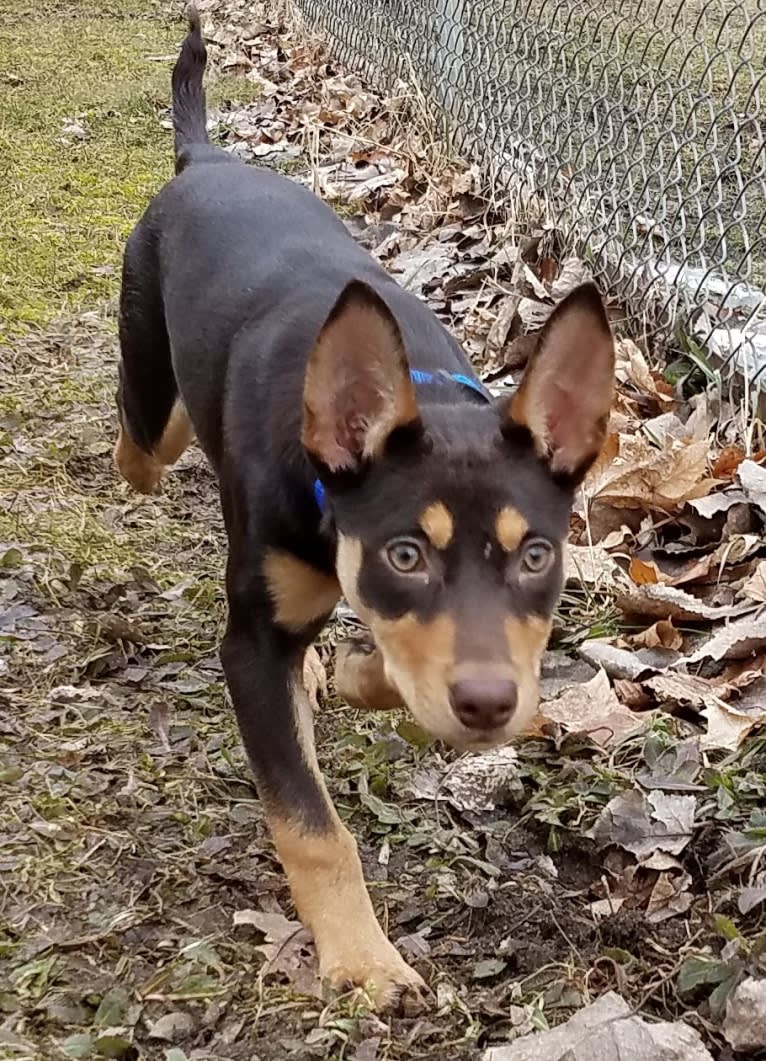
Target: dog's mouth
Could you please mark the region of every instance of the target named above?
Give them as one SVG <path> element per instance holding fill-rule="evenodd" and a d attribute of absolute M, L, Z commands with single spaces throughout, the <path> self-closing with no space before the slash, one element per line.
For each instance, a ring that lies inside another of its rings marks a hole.
<path fill-rule="evenodd" d="M 432 739 L 441 741 L 458 751 L 485 751 L 507 744 L 520 735 L 525 730 L 525 724 L 517 724 L 513 721 L 489 730 L 469 727 L 454 718 L 447 707 L 436 720 L 430 711 L 425 718 L 422 711 L 408 707 L 413 718 L 429 735 Z"/>

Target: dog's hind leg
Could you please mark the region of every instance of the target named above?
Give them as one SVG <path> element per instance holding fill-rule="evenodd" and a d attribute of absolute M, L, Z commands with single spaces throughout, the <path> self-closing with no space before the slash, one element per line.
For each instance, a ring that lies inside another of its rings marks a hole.
<path fill-rule="evenodd" d="M 193 432 L 186 412 L 180 401 L 172 366 L 169 342 L 152 250 L 148 245 L 139 226 L 129 240 L 124 263 L 120 307 L 119 328 L 121 355 L 117 400 L 120 424 L 114 455 L 115 464 L 123 477 L 138 491 L 144 493 L 156 492 L 165 467 L 175 463 L 192 440 Z"/>

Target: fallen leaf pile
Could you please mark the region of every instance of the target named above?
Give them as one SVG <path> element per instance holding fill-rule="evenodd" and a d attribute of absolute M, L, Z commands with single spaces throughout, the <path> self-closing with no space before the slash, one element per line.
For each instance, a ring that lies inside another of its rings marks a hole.
<path fill-rule="evenodd" d="M 634 433 L 616 432 L 606 441 L 605 456 L 590 473 L 575 518 L 568 574 L 571 584 L 609 585 L 623 631 L 610 638 L 584 639 L 577 648 L 582 656 L 613 679 L 616 699 L 632 709 L 697 713 L 705 747 L 735 750 L 750 731 L 766 722 L 766 609 L 764 605 L 766 574 L 766 464 L 740 455 L 727 480 L 714 479 L 710 443 L 689 436 L 668 435 L 660 446 L 646 436 L 647 423 L 638 422 Z M 556 701 L 542 705 L 541 715 L 569 730 L 588 731 L 589 691 L 584 688 L 577 712 Z"/>

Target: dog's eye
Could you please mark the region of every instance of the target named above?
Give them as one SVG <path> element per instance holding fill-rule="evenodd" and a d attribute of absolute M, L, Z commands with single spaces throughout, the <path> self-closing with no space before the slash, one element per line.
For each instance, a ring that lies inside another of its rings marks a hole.
<path fill-rule="evenodd" d="M 522 567 L 527 573 L 538 574 L 546 572 L 554 561 L 554 549 L 550 543 L 542 539 L 531 539 L 524 548 L 522 556 Z"/>
<path fill-rule="evenodd" d="M 420 546 L 416 541 L 409 539 L 401 539 L 390 543 L 386 548 L 385 555 L 391 567 L 399 573 L 410 574 L 423 570 L 425 563 Z"/>

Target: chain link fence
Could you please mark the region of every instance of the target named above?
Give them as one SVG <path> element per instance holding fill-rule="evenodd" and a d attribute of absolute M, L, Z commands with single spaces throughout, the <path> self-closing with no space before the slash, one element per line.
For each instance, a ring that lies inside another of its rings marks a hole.
<path fill-rule="evenodd" d="M 383 90 L 400 80 L 418 86 L 442 117 L 455 149 L 484 166 L 496 193 L 523 217 L 543 221 L 572 252 L 586 259 L 603 285 L 621 295 L 635 321 L 651 334 L 710 351 L 718 365 L 737 365 L 751 381 L 766 382 L 766 116 L 760 94 L 766 91 L 766 0 L 340 0 L 297 0 L 308 23 L 324 35 L 337 58 Z"/>

